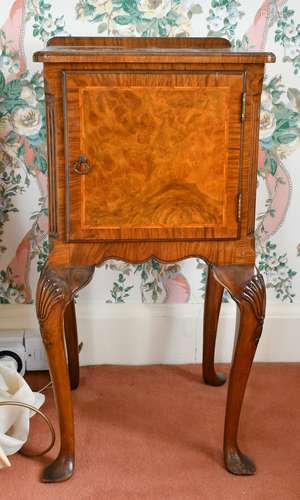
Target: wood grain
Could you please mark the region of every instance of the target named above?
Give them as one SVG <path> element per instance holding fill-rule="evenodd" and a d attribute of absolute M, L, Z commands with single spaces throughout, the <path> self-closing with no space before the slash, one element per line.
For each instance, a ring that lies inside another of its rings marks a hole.
<path fill-rule="evenodd" d="M 47 482 L 52 482 L 66 480 L 72 475 L 74 468 L 74 433 L 72 401 L 70 390 L 70 382 L 66 359 L 64 341 L 64 313 L 69 303 L 73 301 L 75 293 L 83 287 L 91 280 L 94 269 L 91 265 L 80 268 L 65 268 L 56 269 L 46 265 L 40 275 L 37 288 L 36 303 L 36 310 L 42 337 L 48 357 L 48 361 L 56 398 L 60 427 L 60 450 L 56 460 L 47 466 L 43 472 L 42 481 Z"/>
<path fill-rule="evenodd" d="M 219 316 L 224 289 L 222 285 L 214 278 L 213 267 L 210 263 L 208 266 L 205 296 L 203 320 L 203 343 L 202 366 L 203 379 L 206 384 L 214 386 L 219 386 L 224 384 L 226 380 L 225 375 L 221 372 L 216 372 L 214 364 L 215 348 Z"/>
<path fill-rule="evenodd" d="M 263 278 L 255 266 L 215 266 L 213 270 L 214 276 L 221 286 L 226 288 L 238 306 L 236 321 L 236 338 L 233 359 L 230 373 L 226 409 L 223 446 L 225 467 L 231 472 L 238 475 L 251 475 L 255 473 L 256 467 L 253 461 L 240 450 L 238 443 L 238 430 L 242 405 L 248 379 L 253 360 L 262 331 L 264 321 L 266 302 L 266 291 Z"/>
<path fill-rule="evenodd" d="M 241 163 L 241 99 L 244 78 L 244 74 L 192 74 L 170 73 L 166 75 L 159 72 L 151 74 L 87 73 L 68 72 L 65 76 L 66 114 L 67 125 L 66 148 L 70 152 L 68 169 L 70 192 L 68 221 L 70 241 L 82 240 L 149 239 L 179 239 L 236 238 L 238 234 L 237 204 Z M 75 174 L 73 166 L 81 155 L 87 156 L 91 171 L 85 176 Z M 215 140 L 210 141 L 213 133 Z"/>
<path fill-rule="evenodd" d="M 241 64 L 270 63 L 275 62 L 275 57 L 273 53 L 264 53 L 253 51 L 243 51 L 227 49 L 211 48 L 207 49 L 203 48 L 189 48 L 185 50 L 179 49 L 152 47 L 138 48 L 130 50 L 127 48 L 123 50 L 109 47 L 67 47 L 69 48 L 55 46 L 47 48 L 34 54 L 34 62 L 57 63 L 143 63 L 173 63 L 175 56 L 180 63 L 205 64 Z"/>
<path fill-rule="evenodd" d="M 216 37 L 177 37 L 173 38 L 163 37 L 149 37 L 145 38 L 141 37 L 84 37 L 78 36 L 66 37 L 60 36 L 50 38 L 47 42 L 47 46 L 74 46 L 78 47 L 91 46 L 97 47 L 102 46 L 113 46 L 131 48 L 155 47 L 168 48 L 222 48 L 231 47 L 231 42 L 227 39 Z"/>
<path fill-rule="evenodd" d="M 206 259 L 216 261 L 216 254 L 222 263 L 239 262 L 249 263 L 249 258 L 254 263 L 254 240 L 253 233 L 248 237 L 248 227 L 254 224 L 254 218 L 253 211 L 249 212 L 248 204 L 251 203 L 249 192 L 249 183 L 252 178 L 256 179 L 257 165 L 257 154 L 253 154 L 253 148 L 254 140 L 253 133 L 257 134 L 259 127 L 258 119 L 253 123 L 251 109 L 252 100 L 256 95 L 259 100 L 264 71 L 264 66 L 260 64 L 236 65 L 226 63 L 225 67 L 212 64 L 207 64 L 202 66 L 201 72 L 214 74 L 218 78 L 233 72 L 246 74 L 244 87 L 247 97 L 246 111 L 243 134 L 241 138 L 242 156 L 242 165 L 240 181 L 240 190 L 242 196 L 240 228 L 238 232 L 238 236 L 241 242 L 242 252 L 228 240 L 228 246 L 223 245 L 218 239 L 212 244 L 219 250 L 211 249 L 204 241 L 200 246 L 193 243 L 177 246 L 178 252 L 172 250 L 170 258 L 179 259 L 184 258 L 183 254 L 184 250 L 188 256 L 197 252 Z M 55 95 L 56 105 L 55 123 L 56 127 L 56 170 L 58 195 L 57 202 L 57 216 L 58 236 L 56 242 L 60 241 L 59 248 L 59 254 L 62 248 L 61 242 L 65 241 L 68 234 L 68 219 L 65 214 L 68 213 L 67 178 L 65 167 L 69 160 L 68 155 L 73 152 L 65 148 L 64 135 L 65 126 L 63 108 L 63 94 L 61 82 L 62 73 L 68 71 L 82 72 L 82 65 L 64 63 L 66 64 L 45 64 L 44 72 L 48 85 L 48 92 Z M 185 73 L 189 79 L 189 74 L 196 69 L 191 65 L 181 65 L 175 58 L 173 64 L 167 64 L 160 67 L 152 64 L 137 64 L 123 66 L 118 63 L 114 65 L 114 70 L 122 74 L 131 72 L 133 76 L 142 72 L 152 72 L 163 71 L 166 75 L 171 71 Z M 126 244 L 123 251 L 121 245 L 115 245 L 112 252 L 110 243 L 104 248 L 99 244 L 99 251 L 94 253 L 97 262 L 106 256 L 113 255 L 123 259 L 123 253 L 130 257 Z M 111 72 L 113 66 L 105 64 L 94 64 L 86 63 L 83 68 L 91 73 L 98 72 Z M 160 247 L 149 243 L 149 247 L 147 252 L 143 250 L 143 255 L 153 255 L 153 251 L 157 251 L 161 254 Z M 208 232 L 205 236 L 208 241 L 212 240 L 213 235 Z M 139 257 L 134 250 L 131 260 L 135 260 Z M 77 252 L 80 257 L 82 243 L 80 243 Z M 68 251 L 63 261 L 68 260 Z"/>
<path fill-rule="evenodd" d="M 218 264 L 229 264 L 233 262 L 237 264 L 253 264 L 255 261 L 255 251 L 252 238 L 240 240 L 235 240 L 181 241 L 128 241 L 93 243 L 89 242 L 73 243 L 56 241 L 49 257 L 49 262 L 55 266 L 80 265 L 100 265 L 105 261 L 109 259 L 118 259 L 134 263 L 139 263 L 144 262 L 154 257 L 158 260 L 165 263 L 179 261 L 191 257 L 198 257 L 207 262 Z"/>
<path fill-rule="evenodd" d="M 64 313 L 64 327 L 66 348 L 67 352 L 68 366 L 71 391 L 77 388 L 79 384 L 79 353 L 78 338 L 76 316 L 75 303 L 74 298 L 67 306 Z"/>
<path fill-rule="evenodd" d="M 85 208 L 83 225 L 87 227 L 121 226 L 175 226 L 214 225 L 223 224 L 223 213 L 226 170 L 224 166 L 228 144 L 227 128 L 228 88 L 190 88 L 186 89 L 154 88 L 97 88 L 82 90 L 80 102 L 82 113 L 82 148 L 92 166 L 92 172 L 84 178 L 84 190 Z M 211 133 L 215 134 L 215 143 L 211 142 Z"/>
<path fill-rule="evenodd" d="M 65 64 L 69 62 L 76 63 L 103 62 L 125 63 L 134 62 L 145 63 L 158 62 L 163 63 L 174 62 L 174 57 L 185 63 L 208 63 L 213 62 L 218 64 L 227 63 L 233 63 L 237 64 L 275 62 L 275 55 L 270 52 L 260 52 L 253 50 L 232 49 L 230 41 L 218 37 L 202 38 L 189 37 L 185 38 L 162 38 L 150 37 L 146 38 L 132 37 L 54 37 L 48 41 L 46 50 L 35 52 L 33 61 L 40 62 L 52 62 L 57 63 L 61 62 Z"/>
<path fill-rule="evenodd" d="M 56 134 L 55 125 L 56 127 L 55 118 L 55 99 L 53 95 L 47 92 L 45 93 L 46 113 L 47 139 L 48 170 L 48 177 L 49 181 L 48 190 L 48 194 L 49 230 L 49 235 L 50 239 L 57 237 L 58 228 L 57 227 L 57 195 L 56 178 L 57 174 L 56 165 Z"/>

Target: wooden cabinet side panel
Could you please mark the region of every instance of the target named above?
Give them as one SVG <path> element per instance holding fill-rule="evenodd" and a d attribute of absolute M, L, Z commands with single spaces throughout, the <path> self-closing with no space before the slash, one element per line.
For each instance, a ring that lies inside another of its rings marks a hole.
<path fill-rule="evenodd" d="M 56 157 L 57 159 L 56 150 L 56 137 L 57 139 L 56 127 L 55 98 L 53 94 L 48 93 L 46 88 L 45 98 L 46 114 L 47 140 L 48 175 L 48 204 L 49 226 L 49 235 L 50 239 L 58 237 L 58 218 L 57 207 L 58 203 L 57 196 L 57 183 L 56 176 L 57 178 Z"/>
<path fill-rule="evenodd" d="M 242 195 L 241 206 L 241 236 L 254 237 L 256 206 L 257 173 L 258 169 L 259 132 L 260 122 L 260 100 L 264 75 L 264 65 L 259 64 L 257 65 L 249 65 L 247 70 L 246 89 L 246 110 L 243 143 L 243 166 L 241 180 L 241 191 Z"/>
<path fill-rule="evenodd" d="M 48 202 L 49 212 L 49 234 L 52 240 L 65 240 L 65 193 L 66 189 L 65 178 L 65 159 L 64 136 L 64 125 L 63 104 L 61 84 L 61 71 L 56 67 L 50 64 L 44 64 L 44 71 L 45 92 L 46 108 L 47 143 L 48 157 L 48 192 L 49 198 Z"/>

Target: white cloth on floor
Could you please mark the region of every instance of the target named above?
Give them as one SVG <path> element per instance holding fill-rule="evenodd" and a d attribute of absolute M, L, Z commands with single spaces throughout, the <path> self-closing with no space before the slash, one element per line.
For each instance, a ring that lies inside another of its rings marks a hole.
<path fill-rule="evenodd" d="M 0 406 L 0 469 L 11 465 L 7 457 L 15 453 L 20 450 L 27 440 L 29 432 L 29 418 L 35 413 L 28 409 L 20 406 Z M 13 360 L 6 358 L 0 359 L 0 401 L 16 401 L 29 404 L 37 408 L 41 407 L 45 400 L 45 396 L 40 393 L 33 392 L 22 376 L 17 371 Z"/>

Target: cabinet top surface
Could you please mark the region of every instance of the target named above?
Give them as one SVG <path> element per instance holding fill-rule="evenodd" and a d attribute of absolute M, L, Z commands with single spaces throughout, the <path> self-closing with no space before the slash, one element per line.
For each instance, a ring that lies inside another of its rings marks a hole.
<path fill-rule="evenodd" d="M 230 43 L 226 40 L 218 38 L 171 38 L 167 39 L 151 38 L 142 38 L 90 37 L 57 37 L 50 40 L 47 47 L 41 51 L 35 52 L 33 58 L 35 62 L 54 63 L 115 62 L 178 62 L 205 63 L 215 63 L 219 64 L 226 63 L 234 64 L 255 63 L 270 63 L 275 61 L 275 55 L 270 52 L 260 52 L 252 50 L 243 50 L 230 47 Z"/>

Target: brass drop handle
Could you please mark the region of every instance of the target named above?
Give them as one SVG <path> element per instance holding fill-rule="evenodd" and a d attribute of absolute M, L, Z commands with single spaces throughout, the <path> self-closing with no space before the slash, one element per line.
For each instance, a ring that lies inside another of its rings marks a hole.
<path fill-rule="evenodd" d="M 74 161 L 73 166 L 75 172 L 80 175 L 85 175 L 91 170 L 91 166 L 88 162 L 88 160 L 86 156 L 82 155 L 80 155 L 79 159 Z"/>

